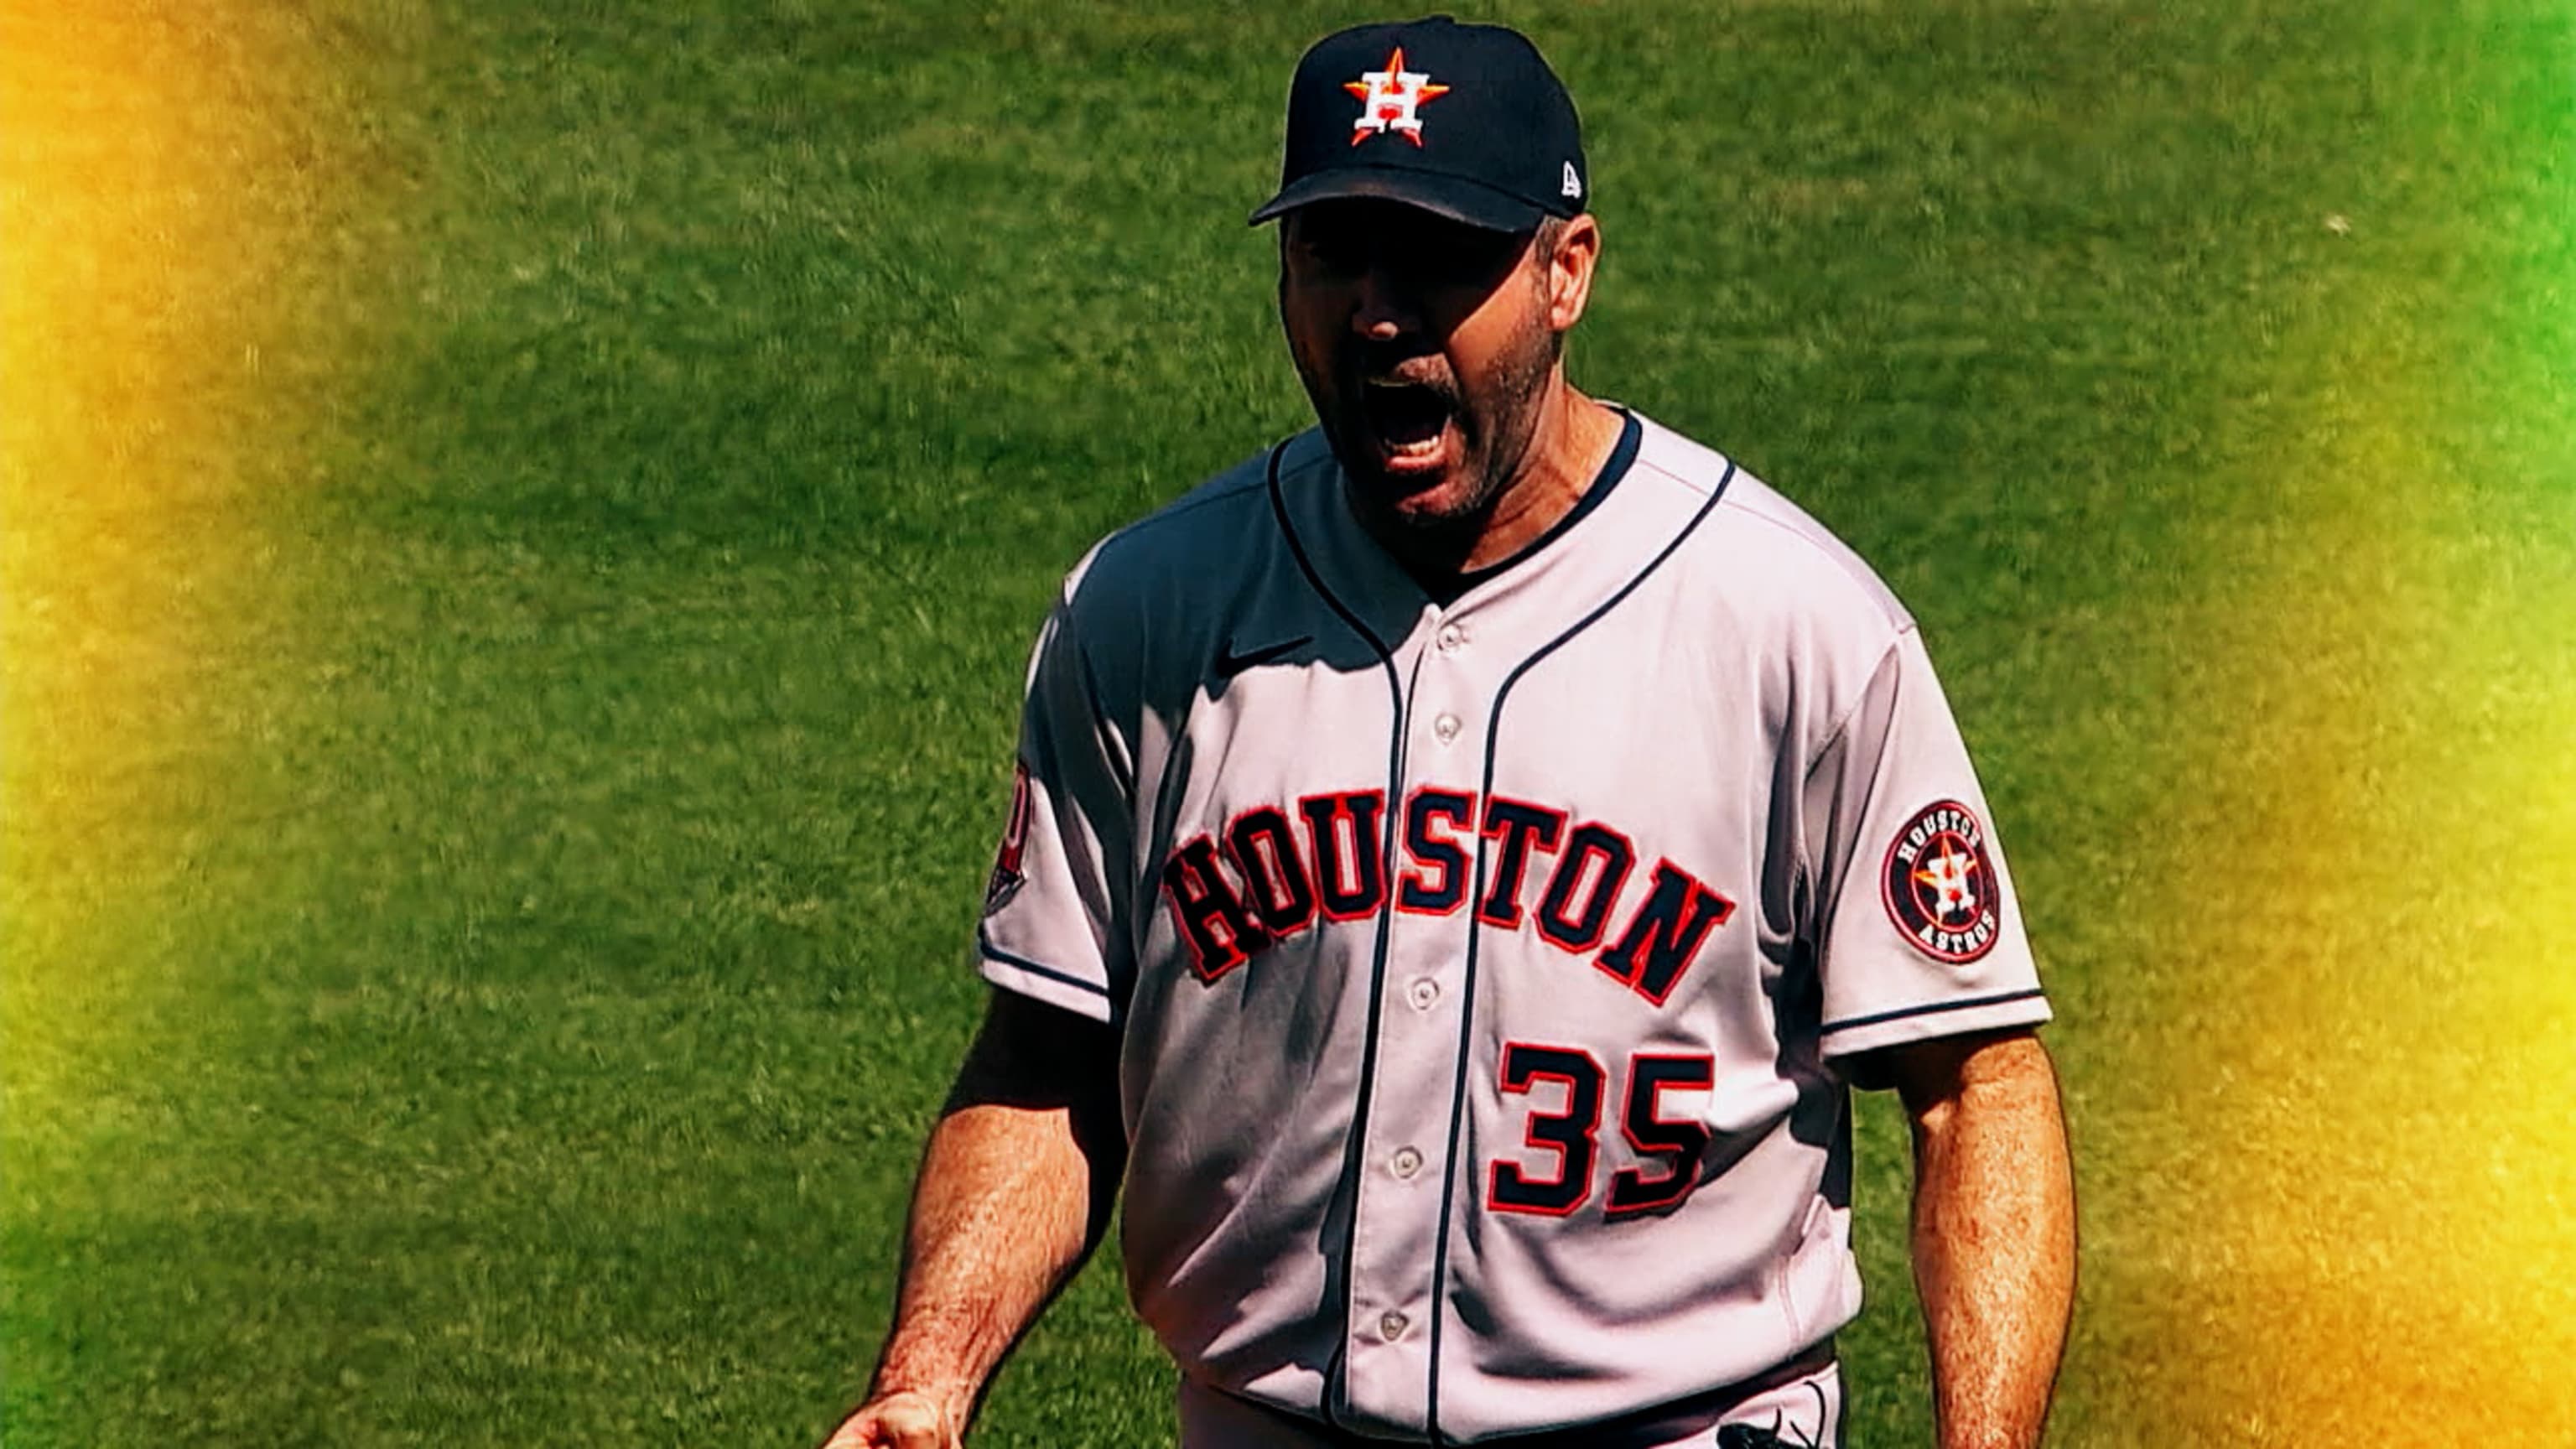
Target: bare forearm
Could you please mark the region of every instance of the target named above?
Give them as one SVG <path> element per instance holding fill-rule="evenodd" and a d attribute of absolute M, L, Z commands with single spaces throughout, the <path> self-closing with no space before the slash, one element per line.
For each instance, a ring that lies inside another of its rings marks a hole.
<path fill-rule="evenodd" d="M 1012 1346 L 1087 1251 L 1092 1186 L 1089 1163 L 1077 1144 L 1064 1110 L 986 1104 L 954 1109 L 933 1130 L 916 1188 L 895 1321 L 880 1357 L 872 1395 L 908 1390 L 929 1395 L 961 1425 L 976 1396 Z"/>
<path fill-rule="evenodd" d="M 954 1445 L 986 1381 L 1105 1230 L 1125 1155 L 1115 1096 L 1116 1032 L 1006 992 L 996 992 L 943 1115 L 931 1133 L 915 1189 L 894 1322 L 881 1351 L 870 1397 L 834 1437 L 834 1445 Z M 885 1414 L 899 1408 L 908 1418 L 931 1421 L 925 1434 L 889 1433 Z"/>
<path fill-rule="evenodd" d="M 2040 1440 L 2071 1310 L 2075 1268 L 2075 1234 L 2071 1171 L 2054 1073 L 2038 1042 L 2028 1038 L 1992 1044 L 1962 1066 L 1954 1096 L 1926 1104 L 1916 1115 L 1917 1174 L 1912 1243 L 1915 1274 L 1928 1323 L 1942 1449 L 2024 1449 Z"/>

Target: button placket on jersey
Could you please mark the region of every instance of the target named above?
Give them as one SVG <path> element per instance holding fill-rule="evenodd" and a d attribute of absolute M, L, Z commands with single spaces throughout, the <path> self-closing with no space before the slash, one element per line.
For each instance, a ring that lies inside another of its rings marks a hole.
<path fill-rule="evenodd" d="M 1454 1095 L 1463 966 L 1473 902 L 1442 916 L 1394 910 L 1391 897 L 1385 996 L 1367 1132 L 1367 1163 L 1357 1194 L 1344 1384 L 1352 1409 L 1395 1424 L 1419 1424 L 1426 1407 L 1430 1322 L 1440 1299 L 1431 1275 L 1443 1192 L 1460 1168 L 1449 1160 L 1449 1105 Z M 1472 626 L 1433 614 L 1426 616 L 1407 704 L 1406 794 L 1433 785 L 1473 796 L 1481 787 L 1486 715 Z M 1389 896 L 1403 880 L 1405 815 L 1400 805 L 1388 814 L 1399 844 Z M 1472 862 L 1475 854 L 1475 822 L 1470 818 L 1450 831 Z"/>
<path fill-rule="evenodd" d="M 1427 723 L 1429 750 L 1414 771 L 1417 781 L 1431 778 L 1453 783 L 1464 776 L 1455 752 L 1469 730 L 1465 678 L 1472 637 L 1468 627 L 1454 619 L 1443 619 L 1431 627 L 1432 644 L 1418 671 L 1410 715 Z"/>

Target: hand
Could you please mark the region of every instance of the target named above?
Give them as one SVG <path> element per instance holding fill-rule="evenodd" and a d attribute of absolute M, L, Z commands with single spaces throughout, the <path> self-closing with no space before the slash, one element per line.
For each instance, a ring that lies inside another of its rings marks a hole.
<path fill-rule="evenodd" d="M 962 1449 L 962 1423 L 930 1395 L 915 1391 L 897 1391 L 872 1399 L 855 1410 L 827 1440 L 821 1449 Z"/>

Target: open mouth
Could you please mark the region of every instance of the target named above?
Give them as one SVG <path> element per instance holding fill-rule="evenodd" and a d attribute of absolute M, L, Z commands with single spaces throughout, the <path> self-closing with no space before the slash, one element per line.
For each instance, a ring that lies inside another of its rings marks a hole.
<path fill-rule="evenodd" d="M 1429 466 L 1438 463 L 1453 409 L 1446 395 L 1434 387 L 1397 379 L 1368 379 L 1361 391 L 1362 408 L 1372 434 L 1390 466 Z"/>

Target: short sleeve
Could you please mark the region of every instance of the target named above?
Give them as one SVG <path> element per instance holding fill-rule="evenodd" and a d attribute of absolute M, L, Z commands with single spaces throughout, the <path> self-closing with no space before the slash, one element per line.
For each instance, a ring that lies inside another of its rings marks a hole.
<path fill-rule="evenodd" d="M 2050 1018 L 1999 840 L 1966 751 L 1917 631 L 1908 628 L 1888 648 L 1851 713 L 1808 772 L 1803 802 L 1818 894 L 1818 918 L 1813 926 L 1823 998 L 1822 1050 L 1829 1059 L 1928 1038 L 2032 1025 Z"/>
<path fill-rule="evenodd" d="M 1133 792 L 1131 758 L 1099 698 L 1068 603 L 1061 603 L 1041 629 L 1029 669 L 1011 801 L 988 884 L 978 937 L 981 973 L 990 983 L 1102 1021 L 1112 1020 L 1132 978 L 1128 941 Z"/>

